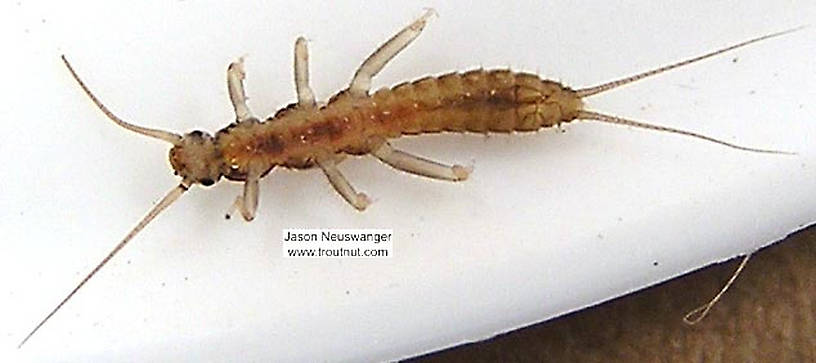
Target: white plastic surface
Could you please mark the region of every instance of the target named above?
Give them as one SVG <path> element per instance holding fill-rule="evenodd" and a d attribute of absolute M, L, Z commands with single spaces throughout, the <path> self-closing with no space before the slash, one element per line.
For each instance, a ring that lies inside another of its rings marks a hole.
<path fill-rule="evenodd" d="M 262 181 L 259 214 L 253 223 L 222 218 L 241 186 L 225 182 L 209 189 L 195 188 L 150 225 L 19 351 L 16 344 L 124 235 L 156 200 L 177 182 L 167 162 L 168 145 L 117 128 L 91 104 L 61 64 L 59 54 L 65 53 L 91 88 L 118 115 L 137 124 L 181 132 L 199 128 L 214 132 L 232 119 L 224 75 L 228 62 L 246 54 L 247 90 L 254 113 L 265 116 L 293 100 L 292 47 L 297 35 L 309 37 L 312 87 L 322 100 L 346 85 L 359 63 L 377 46 L 432 5 L 439 13 L 419 39 L 375 77 L 375 88 L 450 70 L 503 67 L 534 72 L 575 87 L 589 86 L 699 54 L 763 34 L 815 23 L 813 2 L 638 2 L 616 5 L 537 0 L 496 5 L 467 2 L 391 2 L 347 1 L 330 7 L 323 2 L 200 2 L 196 1 L 90 2 L 4 1 L 0 7 L 1 32 L 0 145 L 4 172 L 0 182 L 0 355 L 12 360 L 56 361 L 318 361 L 396 359 L 488 337 L 615 297 L 770 243 L 816 220 L 816 45 L 813 27 L 588 99 L 590 109 L 695 131 L 744 145 L 795 151 L 795 156 L 753 154 L 683 137 L 589 122 L 566 125 L 566 134 L 551 130 L 519 136 L 442 135 L 398 140 L 395 145 L 437 160 L 475 166 L 471 179 L 461 185 L 430 181 L 396 172 L 371 158 L 346 161 L 340 166 L 356 187 L 376 200 L 364 214 L 354 211 L 337 196 L 319 172 L 276 171 Z M 299 260 L 281 258 L 280 230 L 299 227 L 386 228 L 395 230 L 395 258 L 381 260 Z M 700 291 L 702 303 L 712 292 Z"/>

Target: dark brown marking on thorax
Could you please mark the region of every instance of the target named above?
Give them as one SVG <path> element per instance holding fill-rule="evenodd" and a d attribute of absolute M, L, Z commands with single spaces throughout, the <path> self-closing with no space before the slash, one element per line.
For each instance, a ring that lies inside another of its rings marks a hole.
<path fill-rule="evenodd" d="M 269 169 L 276 165 L 298 168 L 311 167 L 317 154 L 365 154 L 370 152 L 370 138 L 387 139 L 408 135 L 439 132 L 498 132 L 531 131 L 571 121 L 581 106 L 580 100 L 573 91 L 555 82 L 544 80 L 532 74 L 514 73 L 508 70 L 474 70 L 463 73 L 451 73 L 436 77 L 427 77 L 376 91 L 369 97 L 355 98 L 343 91 L 333 96 L 325 106 L 306 110 L 298 108 L 296 104 L 290 104 L 265 121 L 247 125 L 235 124 L 219 132 L 216 136 L 227 166 L 232 165 L 232 172 L 224 174 L 238 176 L 245 172 L 247 163 L 261 159 Z"/>

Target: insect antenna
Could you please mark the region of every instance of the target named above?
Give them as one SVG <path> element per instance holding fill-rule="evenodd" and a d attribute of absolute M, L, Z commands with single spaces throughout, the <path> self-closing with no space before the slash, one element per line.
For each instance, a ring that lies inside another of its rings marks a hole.
<path fill-rule="evenodd" d="M 166 141 L 176 145 L 180 143 L 182 139 L 180 135 L 170 132 L 138 126 L 124 121 L 115 115 L 105 106 L 99 100 L 89 89 L 80 78 L 64 55 L 61 55 L 61 58 L 73 77 L 84 91 L 104 114 L 118 125 L 126 129 L 151 137 Z"/>
<path fill-rule="evenodd" d="M 730 46 L 699 56 L 655 69 L 638 74 L 591 87 L 580 89 L 576 91 L 580 98 L 584 98 L 598 94 L 636 81 L 668 71 L 677 68 L 684 66 L 740 48 L 758 42 L 798 31 L 806 26 L 801 26 L 795 28 L 765 35 Z"/>
<path fill-rule="evenodd" d="M 18 345 L 19 350 L 67 301 L 71 299 L 76 292 L 87 282 L 108 262 L 134 237 L 150 222 L 161 212 L 178 199 L 184 192 L 188 190 L 192 182 L 184 180 L 171 190 L 154 206 L 107 256 L 71 291 Z"/>

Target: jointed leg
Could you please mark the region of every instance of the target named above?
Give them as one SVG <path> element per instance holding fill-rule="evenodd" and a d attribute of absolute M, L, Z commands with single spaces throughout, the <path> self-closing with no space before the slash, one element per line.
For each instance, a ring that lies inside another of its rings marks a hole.
<path fill-rule="evenodd" d="M 294 77 L 299 107 L 310 108 L 315 106 L 315 97 L 309 85 L 308 52 L 306 41 L 303 37 L 299 37 L 296 41 L 294 55 Z"/>
<path fill-rule="evenodd" d="M 229 95 L 235 111 L 237 121 L 240 122 L 254 117 L 246 103 L 247 99 L 243 85 L 243 81 L 245 77 L 245 73 L 243 67 L 243 58 L 239 58 L 239 60 L 230 64 L 227 73 L 228 89 Z"/>
<path fill-rule="evenodd" d="M 386 64 L 417 37 L 421 33 L 429 18 L 436 12 L 430 8 L 419 18 L 396 34 L 372 53 L 357 70 L 349 87 L 349 92 L 355 96 L 366 96 L 371 86 L 371 81 L 374 76 L 381 71 Z"/>
<path fill-rule="evenodd" d="M 350 204 L 355 208 L 360 211 L 364 210 L 370 203 L 370 199 L 363 193 L 358 193 L 337 168 L 336 163 L 331 157 L 325 157 L 316 159 L 317 164 L 321 168 L 331 184 L 338 193 Z"/>
<path fill-rule="evenodd" d="M 243 194 L 238 196 L 225 217 L 229 219 L 236 210 L 240 211 L 243 218 L 248 222 L 254 219 L 258 204 L 259 194 L 259 185 L 260 173 L 250 171 L 244 184 Z"/>
<path fill-rule="evenodd" d="M 469 169 L 460 165 L 446 165 L 401 151 L 393 148 L 388 142 L 381 143 L 383 144 L 370 153 L 383 162 L 399 170 L 418 175 L 436 179 L 452 181 L 461 181 L 467 179 L 470 172 Z"/>

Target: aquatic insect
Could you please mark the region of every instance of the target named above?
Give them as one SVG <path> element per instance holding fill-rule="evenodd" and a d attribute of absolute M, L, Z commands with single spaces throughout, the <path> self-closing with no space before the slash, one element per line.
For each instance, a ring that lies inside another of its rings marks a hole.
<path fill-rule="evenodd" d="M 234 62 L 227 69 L 228 92 L 236 115 L 236 121 L 213 135 L 197 130 L 184 135 L 135 125 L 118 118 L 91 92 L 64 56 L 62 60 L 77 83 L 100 110 L 116 124 L 128 130 L 173 144 L 169 154 L 170 163 L 181 181 L 162 198 L 113 249 L 20 343 L 20 348 L 87 282 L 153 219 L 193 185 L 211 186 L 222 178 L 244 183 L 242 194 L 236 198 L 227 217 L 237 210 L 246 221 L 253 220 L 258 206 L 259 180 L 276 167 L 303 169 L 317 167 L 323 172 L 336 191 L 357 210 L 363 210 L 371 203 L 365 194 L 357 192 L 336 166 L 347 155 L 372 155 L 389 166 L 409 173 L 442 180 L 461 181 L 468 177 L 470 170 L 460 165 L 448 165 L 426 159 L 394 148 L 387 141 L 400 136 L 442 132 L 502 133 L 534 131 L 578 120 L 592 120 L 684 135 L 746 151 L 772 153 L 785 152 L 744 147 L 693 132 L 635 121 L 587 110 L 583 106 L 583 99 L 630 83 L 798 29 L 789 30 L 759 37 L 687 60 L 596 86 L 575 90 L 536 75 L 505 70 L 476 70 L 420 79 L 370 93 L 371 80 L 394 57 L 419 35 L 434 12 L 428 11 L 396 34 L 372 53 L 357 70 L 348 88 L 334 95 L 326 105 L 318 105 L 309 84 L 308 56 L 305 38 L 296 39 L 294 55 L 294 72 L 297 100 L 262 122 L 254 116 L 247 104 L 243 83 L 245 77 L 242 58 Z"/>

